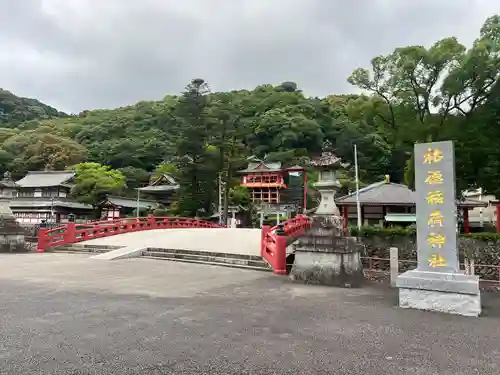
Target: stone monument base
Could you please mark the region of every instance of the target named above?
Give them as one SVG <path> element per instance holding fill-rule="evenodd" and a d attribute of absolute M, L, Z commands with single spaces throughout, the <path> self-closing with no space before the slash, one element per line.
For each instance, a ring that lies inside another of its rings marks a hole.
<path fill-rule="evenodd" d="M 481 313 L 481 302 L 478 276 L 468 276 L 462 273 L 447 273 L 412 270 L 399 275 L 396 281 L 396 285 L 399 289 L 399 306 L 402 308 L 411 308 L 467 316 L 471 316 L 478 317 Z"/>
<path fill-rule="evenodd" d="M 357 287 L 361 286 L 364 280 L 363 269 L 359 252 L 348 253 L 344 253 L 321 251 L 296 251 L 294 263 L 290 275 L 291 280 L 308 284 L 315 284 L 344 287 Z"/>

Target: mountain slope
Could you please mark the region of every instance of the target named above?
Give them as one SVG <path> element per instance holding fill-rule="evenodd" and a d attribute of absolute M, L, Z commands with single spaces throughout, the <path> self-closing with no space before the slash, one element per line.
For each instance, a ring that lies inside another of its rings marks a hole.
<path fill-rule="evenodd" d="M 8 91 L 0 88 L 0 126 L 5 127 L 13 127 L 22 122 L 27 121 L 41 119 L 49 119 L 59 117 L 64 117 L 68 116 L 64 113 L 35 99 L 19 97 Z"/>

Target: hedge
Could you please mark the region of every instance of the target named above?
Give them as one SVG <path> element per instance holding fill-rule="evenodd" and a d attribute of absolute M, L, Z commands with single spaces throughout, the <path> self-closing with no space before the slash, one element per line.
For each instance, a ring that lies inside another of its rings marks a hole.
<path fill-rule="evenodd" d="M 361 238 L 379 237 L 380 238 L 402 238 L 407 237 L 412 239 L 416 237 L 416 230 L 415 226 L 410 226 L 406 228 L 399 227 L 387 228 L 372 226 L 363 226 L 359 231 L 357 227 L 351 227 L 350 230 L 351 235 Z M 484 232 L 480 233 L 459 234 L 459 236 L 463 238 L 467 238 L 485 241 L 500 241 L 500 233 Z"/>

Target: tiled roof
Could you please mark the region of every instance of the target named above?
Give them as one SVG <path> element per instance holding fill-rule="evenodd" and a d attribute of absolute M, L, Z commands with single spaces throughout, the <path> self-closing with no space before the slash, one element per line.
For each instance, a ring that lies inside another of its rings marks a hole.
<path fill-rule="evenodd" d="M 408 188 L 406 185 L 383 181 L 381 182 L 377 182 L 359 190 L 359 200 L 362 205 L 372 204 L 393 205 L 415 205 L 415 192 Z M 457 201 L 457 205 L 464 207 L 475 207 L 488 206 L 487 202 L 471 199 L 467 199 L 463 201 Z M 349 205 L 356 204 L 356 192 L 336 199 L 336 202 L 340 205 L 344 204 Z"/>
<path fill-rule="evenodd" d="M 5 179 L 0 181 L 0 185 L 1 187 L 10 188 L 15 188 L 16 186 L 15 182 L 11 180 L 5 180 Z"/>
<path fill-rule="evenodd" d="M 171 191 L 179 189 L 180 186 L 178 185 L 156 185 L 152 186 L 147 186 L 140 188 L 136 189 L 145 192 L 156 192 Z"/>
<path fill-rule="evenodd" d="M 166 185 L 178 185 L 178 184 L 175 179 L 171 175 L 167 173 L 163 173 L 153 182 L 150 184 L 151 186 Z"/>
<path fill-rule="evenodd" d="M 389 183 L 382 181 L 370 185 L 359 190 L 359 200 L 361 204 L 403 204 L 411 205 L 415 203 L 414 192 L 405 185 L 393 183 Z M 355 192 L 345 196 L 336 199 L 339 204 L 345 203 L 346 204 L 356 204 L 356 192 Z"/>
<path fill-rule="evenodd" d="M 240 173 L 257 172 L 265 171 L 266 172 L 275 172 L 282 171 L 281 164 L 280 162 L 264 162 L 258 161 L 260 162 L 250 162 L 247 168 L 239 171 Z"/>
<path fill-rule="evenodd" d="M 147 186 L 142 187 L 136 189 L 140 191 L 155 193 L 160 192 L 178 190 L 180 187 L 177 182 L 170 174 L 164 173 L 156 178 Z"/>
<path fill-rule="evenodd" d="M 26 176 L 15 182 L 20 187 L 25 187 L 29 188 L 34 187 L 51 187 L 58 186 L 62 185 L 66 183 L 76 175 L 73 171 L 29 171 Z"/>
<path fill-rule="evenodd" d="M 10 201 L 9 204 L 10 207 L 21 208 L 41 208 L 60 207 L 64 207 L 78 209 L 86 209 L 91 210 L 92 206 L 71 200 L 57 199 L 53 200 L 45 198 L 36 199 L 38 198 L 17 198 Z"/>
<path fill-rule="evenodd" d="M 131 208 L 136 208 L 137 206 L 137 200 L 132 198 L 113 196 L 108 196 L 108 197 L 105 202 L 108 202 L 116 206 Z M 149 200 L 141 199 L 140 198 L 139 203 L 140 208 L 146 209 L 150 207 L 154 208 L 157 204 L 157 202 L 153 200 Z"/>

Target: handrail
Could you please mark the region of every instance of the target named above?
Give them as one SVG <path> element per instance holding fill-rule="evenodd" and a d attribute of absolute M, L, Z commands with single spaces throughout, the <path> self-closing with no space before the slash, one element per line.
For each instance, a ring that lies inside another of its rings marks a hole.
<path fill-rule="evenodd" d="M 128 218 L 117 219 L 106 221 L 99 221 L 82 224 L 78 224 L 71 222 L 53 229 L 41 228 L 38 234 L 38 241 L 37 252 L 42 252 L 52 247 L 66 245 L 96 238 L 106 237 L 119 234 L 145 230 L 160 229 L 191 228 L 224 228 L 216 224 L 208 221 L 193 218 L 173 217 L 159 217 L 150 216 L 146 217 Z"/>
<path fill-rule="evenodd" d="M 273 269 L 275 274 L 286 274 L 286 248 L 290 240 L 294 239 L 304 233 L 305 229 L 309 227 L 311 223 L 310 219 L 305 215 L 297 215 L 296 217 L 288 220 L 279 225 L 273 226 L 262 226 L 261 243 L 261 256 L 270 264 Z"/>

